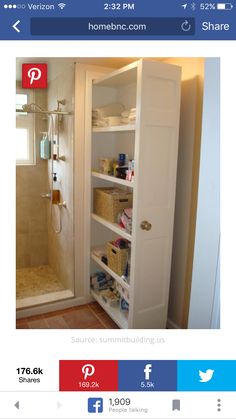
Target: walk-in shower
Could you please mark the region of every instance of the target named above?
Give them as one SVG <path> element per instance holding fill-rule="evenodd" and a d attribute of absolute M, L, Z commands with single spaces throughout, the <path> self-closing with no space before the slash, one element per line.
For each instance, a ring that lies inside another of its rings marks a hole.
<path fill-rule="evenodd" d="M 70 67 L 67 71 L 58 75 L 51 80 L 47 89 L 36 89 L 33 93 L 17 84 L 18 104 L 21 100 L 21 106 L 17 105 L 16 110 L 16 137 L 17 145 L 25 155 L 23 159 L 17 160 L 16 173 L 16 223 L 17 227 L 16 236 L 16 286 L 17 308 L 20 309 L 73 297 L 74 293 L 74 214 L 73 191 L 73 163 L 74 81 L 74 68 Z M 43 134 L 48 138 L 49 146 L 49 153 L 47 157 L 41 155 L 41 144 Z M 32 158 L 27 158 L 31 152 Z"/>
<path fill-rule="evenodd" d="M 41 197 L 50 200 L 50 216 L 51 224 L 56 234 L 61 233 L 62 229 L 62 220 L 61 211 L 63 208 L 66 209 L 66 201 L 60 202 L 60 189 L 55 189 L 53 183 L 57 179 L 57 175 L 54 168 L 55 161 L 66 161 L 65 156 L 60 154 L 60 125 L 63 120 L 63 116 L 71 115 L 71 112 L 66 111 L 61 109 L 60 105 L 66 106 L 66 99 L 57 100 L 57 110 L 46 110 L 41 108 L 37 103 L 33 103 L 27 104 L 22 105 L 22 109 L 16 109 L 16 112 L 19 113 L 35 114 L 36 113 L 44 115 L 48 117 L 49 122 L 48 127 L 49 125 L 48 133 L 50 140 L 51 173 L 50 191 L 45 193 L 41 193 Z M 58 226 L 56 226 L 56 220 L 55 222 L 56 215 L 55 210 L 53 213 L 53 204 L 58 208 Z M 55 122 L 53 117 L 55 114 Z"/>

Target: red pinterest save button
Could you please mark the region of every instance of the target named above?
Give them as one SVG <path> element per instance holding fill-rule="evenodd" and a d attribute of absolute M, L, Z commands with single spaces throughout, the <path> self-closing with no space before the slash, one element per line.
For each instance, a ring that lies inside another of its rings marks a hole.
<path fill-rule="evenodd" d="M 62 391 L 118 391 L 118 361 L 94 361 L 88 360 L 90 361 L 65 360 L 61 360 L 59 363 L 59 390 Z"/>

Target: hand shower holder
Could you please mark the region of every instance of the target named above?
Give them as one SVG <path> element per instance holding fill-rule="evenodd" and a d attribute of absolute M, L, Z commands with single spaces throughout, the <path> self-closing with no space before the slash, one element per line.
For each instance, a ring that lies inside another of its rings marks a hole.
<path fill-rule="evenodd" d="M 61 202 L 63 203 L 58 202 L 57 204 L 59 208 L 59 209 L 66 208 L 67 208 L 67 206 L 66 201 Z"/>

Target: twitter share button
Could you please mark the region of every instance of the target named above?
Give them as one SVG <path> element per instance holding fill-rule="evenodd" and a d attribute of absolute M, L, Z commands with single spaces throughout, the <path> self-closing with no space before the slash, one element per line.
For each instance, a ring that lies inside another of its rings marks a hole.
<path fill-rule="evenodd" d="M 177 361 L 178 365 L 177 372 L 177 387 L 178 391 L 236 391 L 236 361 L 209 361 Z"/>

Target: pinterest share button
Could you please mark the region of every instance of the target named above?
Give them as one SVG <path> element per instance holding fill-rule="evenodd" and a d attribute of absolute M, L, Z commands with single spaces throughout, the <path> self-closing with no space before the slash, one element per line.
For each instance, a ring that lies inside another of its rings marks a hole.
<path fill-rule="evenodd" d="M 93 361 L 61 360 L 59 363 L 59 376 L 60 380 L 59 390 L 62 391 L 118 391 L 118 361 Z"/>
<path fill-rule="evenodd" d="M 47 88 L 47 64 L 32 63 L 28 63 L 26 64 L 22 64 L 22 88 L 28 89 L 33 88 L 42 89 Z"/>

